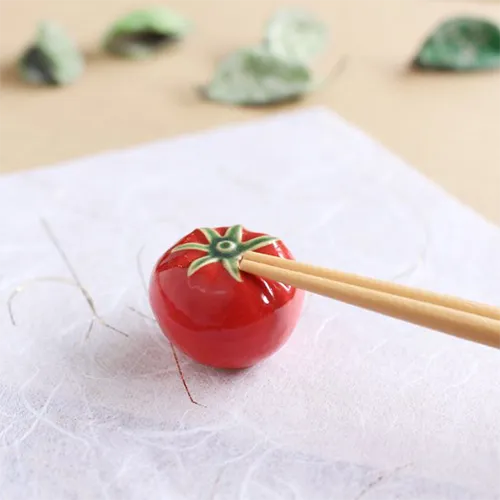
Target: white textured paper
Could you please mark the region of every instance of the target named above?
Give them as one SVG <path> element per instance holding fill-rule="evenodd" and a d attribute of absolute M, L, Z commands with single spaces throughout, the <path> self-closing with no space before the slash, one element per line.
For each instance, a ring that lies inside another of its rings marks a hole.
<path fill-rule="evenodd" d="M 278 354 L 250 370 L 230 374 L 200 366 L 181 355 L 181 363 L 192 394 L 205 408 L 191 404 L 183 388 L 168 343 L 155 324 L 130 308 L 151 315 L 136 261 L 147 277 L 157 257 L 180 237 L 196 227 L 238 224 L 281 237 L 301 260 L 500 305 L 500 232 L 329 111 L 313 109 L 86 159 L 0 179 L 0 499 L 111 500 L 239 500 L 302 499 L 314 500 L 403 499 L 492 499 L 500 496 L 500 352 L 318 297 L 308 297 L 301 320 L 290 341 Z M 128 338 L 97 323 L 87 337 L 92 313 L 77 287 L 35 280 L 12 301 L 13 325 L 6 305 L 17 285 L 43 276 L 72 278 L 42 225 L 41 218 L 49 224 L 104 321 L 128 333 Z"/>

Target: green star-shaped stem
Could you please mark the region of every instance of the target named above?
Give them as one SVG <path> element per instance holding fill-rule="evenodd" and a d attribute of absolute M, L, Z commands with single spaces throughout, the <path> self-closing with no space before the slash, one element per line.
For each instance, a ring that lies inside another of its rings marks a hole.
<path fill-rule="evenodd" d="M 269 236 L 265 235 L 256 237 L 242 243 L 243 225 L 235 225 L 228 228 L 222 237 L 217 230 L 210 228 L 199 228 L 207 240 L 207 244 L 197 243 L 189 243 L 181 244 L 173 248 L 171 252 L 176 252 L 188 250 L 195 250 L 206 252 L 206 255 L 195 260 L 191 263 L 188 269 L 188 276 L 192 275 L 200 269 L 212 263 L 221 262 L 226 271 L 237 281 L 242 281 L 238 264 L 241 257 L 245 252 L 258 249 L 277 241 L 276 237 Z"/>

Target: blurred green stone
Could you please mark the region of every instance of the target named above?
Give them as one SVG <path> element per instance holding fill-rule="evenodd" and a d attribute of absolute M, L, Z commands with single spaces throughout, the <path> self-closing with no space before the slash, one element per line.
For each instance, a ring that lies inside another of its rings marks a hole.
<path fill-rule="evenodd" d="M 454 71 L 466 71 L 498 68 L 500 64 L 500 31 L 498 26 L 491 21 L 475 18 L 459 17 L 445 21 L 436 28 L 424 42 L 413 62 L 414 66 L 418 68 Z"/>
<path fill-rule="evenodd" d="M 323 50 L 327 44 L 328 40 L 328 30 L 326 26 L 308 13 L 297 9 L 291 10 L 282 10 L 277 12 L 267 23 L 264 42 L 269 51 L 280 57 L 300 62 L 308 62 Z"/>
<path fill-rule="evenodd" d="M 84 69 L 84 59 L 76 47 L 59 26 L 51 21 L 40 22 L 34 43 L 25 50 L 18 62 L 18 67 L 21 78 L 28 83 L 47 85 L 67 85 L 72 83 L 80 77 Z"/>
<path fill-rule="evenodd" d="M 183 17 L 168 9 L 160 7 L 156 7 L 134 11 L 117 20 L 110 28 L 105 36 L 104 43 L 105 50 L 113 54 L 130 58 L 144 58 L 154 54 L 166 46 L 183 38 L 189 29 L 189 24 Z"/>
<path fill-rule="evenodd" d="M 262 47 L 240 49 L 224 59 L 219 65 L 210 83 L 203 89 L 207 98 L 214 101 L 231 104 L 246 105 L 259 105 L 272 104 L 297 99 L 309 91 L 312 84 L 312 74 L 306 65 L 279 57 Z"/>

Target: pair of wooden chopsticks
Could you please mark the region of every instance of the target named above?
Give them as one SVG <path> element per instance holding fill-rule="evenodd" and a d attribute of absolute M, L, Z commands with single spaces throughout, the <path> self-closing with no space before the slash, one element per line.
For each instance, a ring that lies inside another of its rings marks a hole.
<path fill-rule="evenodd" d="M 365 277 L 254 252 L 246 252 L 240 262 L 240 269 L 245 272 L 281 282 L 285 284 L 356 306 L 461 338 L 500 349 L 500 308 L 450 296 Z"/>

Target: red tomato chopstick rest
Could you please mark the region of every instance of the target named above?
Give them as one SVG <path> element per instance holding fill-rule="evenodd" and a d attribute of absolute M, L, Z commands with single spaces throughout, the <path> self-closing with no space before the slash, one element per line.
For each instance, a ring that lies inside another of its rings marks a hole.
<path fill-rule="evenodd" d="M 149 292 L 152 310 L 163 332 L 180 350 L 199 363 L 218 368 L 236 369 L 249 367 L 272 355 L 287 341 L 295 327 L 301 311 L 304 297 L 303 291 L 281 283 L 239 271 L 238 262 L 244 252 L 254 251 L 287 259 L 293 259 L 292 254 L 282 241 L 269 235 L 249 231 L 238 225 L 229 227 L 207 228 L 196 229 L 181 239 L 161 256 L 152 273 Z"/>

